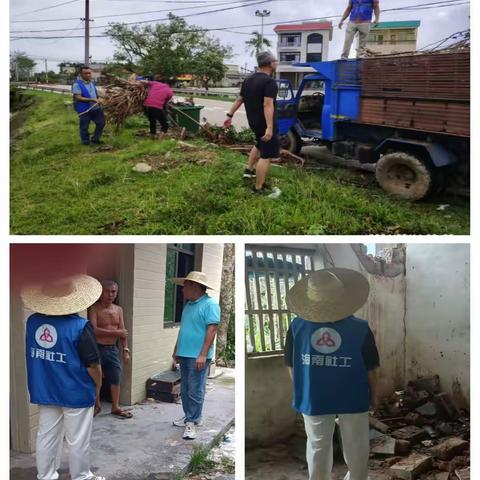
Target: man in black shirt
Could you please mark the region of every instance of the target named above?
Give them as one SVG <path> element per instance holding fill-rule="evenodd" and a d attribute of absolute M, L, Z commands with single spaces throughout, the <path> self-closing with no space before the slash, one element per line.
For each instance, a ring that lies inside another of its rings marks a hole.
<path fill-rule="evenodd" d="M 255 134 L 256 144 L 252 149 L 249 156 L 248 166 L 243 174 L 245 178 L 256 178 L 255 193 L 266 193 L 265 181 L 271 160 L 279 158 L 280 154 L 280 143 L 276 131 L 276 100 L 278 89 L 277 83 L 272 77 L 278 65 L 276 57 L 271 52 L 262 52 L 257 58 L 259 70 L 243 82 L 239 96 L 227 114 L 228 119 L 223 123 L 227 129 L 232 123 L 232 119 L 236 111 L 244 104 L 249 125 Z"/>

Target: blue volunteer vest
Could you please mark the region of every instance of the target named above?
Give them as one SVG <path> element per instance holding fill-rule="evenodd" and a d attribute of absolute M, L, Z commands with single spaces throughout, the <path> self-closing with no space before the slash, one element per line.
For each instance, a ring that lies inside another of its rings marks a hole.
<path fill-rule="evenodd" d="M 73 105 L 77 113 L 82 113 L 86 111 L 93 106 L 88 102 L 84 102 L 76 101 L 74 97 Z M 92 98 L 89 91 L 85 86 L 83 82 L 78 79 L 74 82 L 74 85 L 78 85 L 81 90 L 83 97 L 88 98 Z M 93 81 L 92 84 L 95 90 L 98 99 L 98 94 L 95 83 Z"/>
<path fill-rule="evenodd" d="M 293 339 L 293 377 L 294 389 L 293 408 L 306 415 L 321 415 L 359 413 L 369 411 L 370 395 L 368 380 L 368 372 L 365 365 L 362 353 L 362 348 L 368 332 L 368 323 L 364 320 L 351 316 L 340 321 L 332 323 L 317 323 L 309 322 L 297 317 L 293 321 L 291 326 Z"/>
<path fill-rule="evenodd" d="M 29 394 L 31 403 L 45 405 L 52 405 L 71 408 L 84 408 L 95 405 L 96 390 L 94 381 L 89 375 L 86 368 L 82 363 L 77 350 L 78 342 L 87 323 L 87 320 L 77 315 L 57 316 L 49 316 L 36 313 L 29 317 L 26 328 L 26 358 Z"/>

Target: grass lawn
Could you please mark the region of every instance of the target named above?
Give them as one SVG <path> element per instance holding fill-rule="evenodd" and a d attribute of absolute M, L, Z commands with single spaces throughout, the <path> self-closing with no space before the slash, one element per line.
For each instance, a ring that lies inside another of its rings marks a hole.
<path fill-rule="evenodd" d="M 116 136 L 108 127 L 103 139 L 114 147 L 111 151 L 95 152 L 93 147 L 80 145 L 76 113 L 65 105 L 65 97 L 43 92 L 27 93 L 35 99 L 34 104 L 17 112 L 12 118 L 11 194 L 11 234 L 402 234 L 469 234 L 469 210 L 465 199 L 445 198 L 435 202 L 403 203 L 390 198 L 361 173 L 339 169 L 314 171 L 273 166 L 270 180 L 284 191 L 280 198 L 274 200 L 254 195 L 250 189 L 252 183 L 241 179 L 246 160 L 242 155 L 195 140 L 198 148 L 191 150 L 179 147 L 176 140 L 155 141 L 135 135 L 140 128 L 146 128 L 146 120 L 141 117 L 131 119 L 125 129 Z M 142 174 L 131 171 L 134 164 L 142 161 L 153 165 L 154 171 Z M 450 207 L 443 211 L 437 211 L 438 203 L 449 203 Z"/>

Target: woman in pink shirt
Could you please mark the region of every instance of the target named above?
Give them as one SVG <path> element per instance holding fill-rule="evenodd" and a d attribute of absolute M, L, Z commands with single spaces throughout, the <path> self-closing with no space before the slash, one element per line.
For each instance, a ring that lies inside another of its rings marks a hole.
<path fill-rule="evenodd" d="M 144 104 L 150 124 L 150 132 L 151 136 L 156 136 L 156 129 L 157 121 L 160 123 L 162 132 L 167 132 L 169 127 L 165 107 L 173 96 L 173 92 L 169 85 L 165 81 L 161 81 L 162 79 L 160 75 L 155 75 L 154 81 L 141 81 L 148 86 L 148 93 Z"/>

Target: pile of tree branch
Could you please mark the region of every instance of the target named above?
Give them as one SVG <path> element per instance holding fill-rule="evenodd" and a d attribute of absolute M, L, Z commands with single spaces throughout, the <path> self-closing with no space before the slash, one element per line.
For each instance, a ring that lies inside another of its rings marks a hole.
<path fill-rule="evenodd" d="M 143 84 L 124 81 L 120 79 L 116 79 L 114 83 L 110 84 L 105 87 L 105 91 L 103 107 L 107 122 L 113 125 L 116 130 L 120 129 L 126 121 L 128 117 L 142 112 L 145 99 L 147 94 L 147 90 Z"/>

